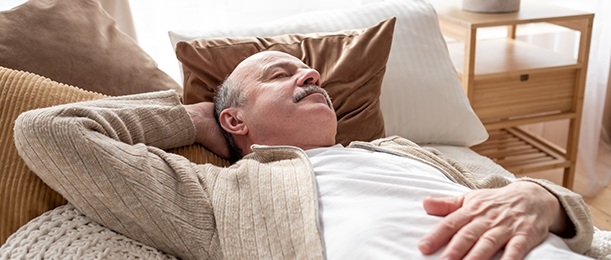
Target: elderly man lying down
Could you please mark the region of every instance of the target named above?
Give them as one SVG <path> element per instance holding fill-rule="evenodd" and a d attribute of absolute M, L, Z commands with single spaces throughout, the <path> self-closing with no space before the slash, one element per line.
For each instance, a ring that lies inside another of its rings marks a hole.
<path fill-rule="evenodd" d="M 238 65 L 218 91 L 216 103 L 181 104 L 176 93 L 169 91 L 118 97 L 59 106 L 26 112 L 17 119 L 15 130 L 15 142 L 27 165 L 48 184 L 89 217 L 129 237 L 184 259 L 249 259 L 253 258 L 308 259 L 416 259 L 420 258 L 469 259 L 569 258 L 580 259 L 591 244 L 593 231 L 588 211 L 580 196 L 548 182 L 521 178 L 512 182 L 500 176 L 492 176 L 485 181 L 475 180 L 469 173 L 403 138 L 390 137 L 370 142 L 353 142 L 348 148 L 335 144 L 336 118 L 330 99 L 321 87 L 320 74 L 296 58 L 284 53 L 265 51 L 251 56 Z M 241 159 L 229 167 L 223 168 L 208 164 L 198 165 L 162 149 L 188 145 L 199 142 L 226 159 L 233 154 Z"/>

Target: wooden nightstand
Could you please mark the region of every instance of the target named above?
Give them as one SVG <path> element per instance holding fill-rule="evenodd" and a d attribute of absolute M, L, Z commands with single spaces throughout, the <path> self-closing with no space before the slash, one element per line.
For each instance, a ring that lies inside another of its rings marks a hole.
<path fill-rule="evenodd" d="M 539 4 L 531 0 L 523 0 L 519 11 L 511 13 L 487 14 L 462 11 L 460 0 L 432 1 L 438 14 L 440 25 L 444 36 L 457 41 L 448 43 L 448 48 L 461 81 L 473 108 L 489 132 L 490 138 L 484 143 L 471 148 L 477 152 L 492 159 L 513 173 L 520 174 L 564 167 L 563 186 L 572 189 L 575 170 L 588 57 L 593 19 L 594 14 L 547 5 Z M 516 40 L 516 26 L 530 23 L 550 23 L 579 32 L 579 46 L 576 59 L 573 53 L 559 53 Z M 528 124 L 563 119 L 569 119 L 568 139 L 565 150 L 541 138 L 531 135 L 517 126 Z M 507 26 L 507 37 L 482 40 L 477 38 L 478 29 L 498 26 Z"/>

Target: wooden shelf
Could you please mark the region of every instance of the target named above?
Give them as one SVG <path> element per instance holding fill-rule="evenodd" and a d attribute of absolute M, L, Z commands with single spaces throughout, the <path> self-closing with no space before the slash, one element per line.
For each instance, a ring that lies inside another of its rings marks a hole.
<path fill-rule="evenodd" d="M 475 56 L 475 75 L 476 79 L 488 76 L 516 75 L 533 72 L 537 70 L 542 72 L 563 69 L 577 69 L 581 67 L 575 58 L 543 48 L 517 40 L 501 38 L 503 39 L 491 39 L 478 41 L 478 44 Z M 448 48 L 451 58 L 458 73 L 462 76 L 464 69 L 464 53 L 465 47 L 464 42 L 453 42 L 448 44 Z"/>
<path fill-rule="evenodd" d="M 495 162 L 499 164 L 509 171 L 515 174 L 523 174 L 538 171 L 551 169 L 569 167 L 571 162 L 564 157 L 565 151 L 562 149 L 542 139 L 532 135 L 518 128 L 512 127 L 489 132 L 490 138 L 484 143 L 471 147 L 475 151 L 480 154 L 490 158 Z"/>

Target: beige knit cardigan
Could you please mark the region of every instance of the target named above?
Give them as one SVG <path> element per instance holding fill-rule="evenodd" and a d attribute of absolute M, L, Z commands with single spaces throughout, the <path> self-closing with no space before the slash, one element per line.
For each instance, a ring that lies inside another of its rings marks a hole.
<path fill-rule="evenodd" d="M 322 234 L 319 227 L 315 178 L 307 156 L 301 149 L 289 146 L 283 147 L 254 146 L 252 153 L 230 167 L 223 168 L 208 164 L 197 165 L 178 155 L 168 153 L 162 150 L 192 144 L 195 137 L 195 127 L 173 90 L 83 102 L 30 111 L 21 115 L 15 123 L 15 142 L 20 154 L 32 170 L 44 181 L 90 218 L 116 231 L 143 243 L 184 259 L 244 259 L 248 258 L 281 259 L 320 259 L 325 257 Z M 416 158 L 437 167 L 452 180 L 471 188 L 499 187 L 511 183 L 508 179 L 495 175 L 478 180 L 462 167 L 399 137 L 391 137 L 369 143 L 355 142 L 351 146 Z M 593 228 L 587 209 L 580 196 L 548 182 L 536 181 L 553 193 L 562 204 L 576 228 L 576 236 L 564 240 L 574 251 L 582 253 L 589 249 L 592 240 Z"/>

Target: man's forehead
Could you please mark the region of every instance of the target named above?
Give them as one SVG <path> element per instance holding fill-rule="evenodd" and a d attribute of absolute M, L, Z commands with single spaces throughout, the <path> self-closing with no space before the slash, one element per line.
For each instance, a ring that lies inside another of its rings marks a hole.
<path fill-rule="evenodd" d="M 258 62 L 263 63 L 267 65 L 275 63 L 283 63 L 292 62 L 302 64 L 304 63 L 299 59 L 289 54 L 283 52 L 275 51 L 263 51 L 251 56 L 249 59 L 252 58 L 254 62 Z"/>
<path fill-rule="evenodd" d="M 243 77 L 254 74 L 259 74 L 265 70 L 274 67 L 282 67 L 281 64 L 293 64 L 299 68 L 310 68 L 299 59 L 286 53 L 275 51 L 263 51 L 255 54 L 249 57 L 240 63 L 236 68 L 232 74 L 235 74 L 239 77 Z"/>

